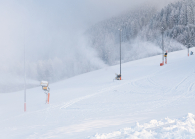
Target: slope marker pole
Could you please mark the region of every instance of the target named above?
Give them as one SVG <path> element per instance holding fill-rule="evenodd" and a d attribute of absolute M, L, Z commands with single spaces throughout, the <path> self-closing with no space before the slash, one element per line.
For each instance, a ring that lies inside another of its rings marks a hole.
<path fill-rule="evenodd" d="M 49 104 L 50 93 L 48 93 L 48 97 L 47 102 Z"/>
<path fill-rule="evenodd" d="M 26 74 L 25 61 L 26 57 L 25 52 L 25 32 L 24 34 L 24 112 L 26 112 Z"/>
<path fill-rule="evenodd" d="M 188 57 L 189 55 L 189 43 L 188 45 Z"/>
<path fill-rule="evenodd" d="M 163 66 L 164 64 L 164 41 L 163 36 L 164 32 L 164 28 L 162 26 L 161 34 L 162 32 L 162 63 L 160 63 L 160 66 Z"/>
<path fill-rule="evenodd" d="M 121 29 L 117 29 L 120 31 L 120 81 L 121 79 L 121 75 L 122 77 L 121 72 L 121 34 L 122 30 Z"/>

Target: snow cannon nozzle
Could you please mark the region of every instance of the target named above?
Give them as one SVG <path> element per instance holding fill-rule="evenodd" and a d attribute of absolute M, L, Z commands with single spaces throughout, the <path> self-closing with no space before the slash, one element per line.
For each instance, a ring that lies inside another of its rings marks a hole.
<path fill-rule="evenodd" d="M 48 87 L 49 83 L 48 81 L 41 81 L 40 85 L 43 87 Z"/>
<path fill-rule="evenodd" d="M 41 85 L 43 90 L 49 92 L 50 90 L 51 89 L 47 86 L 49 86 L 49 82 L 47 81 L 41 81 L 41 84 L 39 85 Z"/>
<path fill-rule="evenodd" d="M 117 80 L 121 80 L 121 75 L 120 74 L 116 74 L 115 80 L 116 79 Z"/>

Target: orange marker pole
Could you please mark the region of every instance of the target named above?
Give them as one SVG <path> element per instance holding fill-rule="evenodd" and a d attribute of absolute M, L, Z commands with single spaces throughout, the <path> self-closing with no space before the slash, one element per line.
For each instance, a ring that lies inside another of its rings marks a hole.
<path fill-rule="evenodd" d="M 48 93 L 48 97 L 47 102 L 49 104 L 50 93 Z"/>
<path fill-rule="evenodd" d="M 188 46 L 188 57 L 189 55 L 189 44 Z"/>

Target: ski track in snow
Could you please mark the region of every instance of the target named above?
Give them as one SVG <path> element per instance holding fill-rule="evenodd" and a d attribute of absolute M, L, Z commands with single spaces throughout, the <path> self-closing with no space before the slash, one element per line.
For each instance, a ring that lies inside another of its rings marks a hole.
<path fill-rule="evenodd" d="M 177 90 L 179 86 L 187 80 L 191 75 L 192 74 L 189 75 L 183 79 L 180 83 L 175 86 L 175 90 Z"/>
<path fill-rule="evenodd" d="M 105 88 L 101 90 L 96 93 L 89 95 L 84 96 L 79 98 L 77 98 L 65 103 L 64 105 L 64 103 L 60 105 L 52 106 L 52 108 L 55 108 L 60 107 L 60 109 L 65 109 L 69 107 L 74 104 L 86 99 L 88 99 L 97 95 L 110 91 L 114 91 L 114 89 L 119 88 L 126 85 L 132 84 L 133 82 L 148 78 L 148 77 L 152 76 L 150 75 L 148 76 L 147 76 L 133 80 L 127 81 L 124 82 L 126 83 L 122 83 L 118 85 L 114 84 L 115 85 L 111 85 L 111 87 Z M 157 74 L 155 73 L 159 72 L 159 70 L 156 70 L 158 71 L 151 75 Z M 161 68 L 160 72 L 162 70 Z"/>
<path fill-rule="evenodd" d="M 134 80 L 131 80 L 116 86 L 117 85 L 112 85 L 111 87 L 107 88 L 105 88 L 101 90 L 96 93 L 89 95 L 87 95 L 83 97 L 77 98 L 65 103 L 58 106 L 53 106 L 52 108 L 60 107 L 60 109 L 65 109 L 73 105 L 74 104 L 86 99 L 88 99 L 97 95 L 107 92 L 112 91 L 117 88 L 119 88 L 126 85 L 134 86 L 135 89 L 132 88 L 132 92 L 133 91 L 137 92 L 139 87 L 140 88 L 143 90 L 138 93 L 143 93 L 145 88 L 143 88 L 135 83 L 145 79 L 149 82 L 152 87 L 158 87 L 162 85 L 155 83 L 152 79 L 152 77 L 154 77 L 160 73 L 162 74 L 164 72 L 169 72 L 165 70 L 166 67 L 161 68 L 163 69 L 158 70 L 152 74 L 147 76 L 142 77 Z M 161 104 L 159 102 L 159 105 L 155 105 L 155 107 L 148 110 L 152 110 L 160 107 L 165 106 L 174 102 L 182 98 L 183 96 L 184 95 L 188 93 L 182 93 L 184 94 L 177 97 L 175 97 L 170 100 L 165 100 L 165 103 Z M 190 77 L 195 73 L 195 71 L 194 69 L 192 73 L 191 73 L 183 79 L 175 86 L 169 90 L 169 91 L 165 93 L 168 94 L 179 89 L 177 88 L 179 87 Z M 155 98 L 160 96 L 156 93 L 151 93 L 155 95 L 153 95 L 145 98 L 145 100 L 149 98 L 151 98 L 149 99 Z M 185 92 L 187 92 L 191 91 L 191 90 L 194 85 L 194 83 L 193 82 L 190 88 L 187 89 L 189 90 Z M 165 97 L 161 95 L 159 99 L 159 100 L 163 100 L 164 98 Z M 146 93 L 148 93 L 147 91 Z"/>
<path fill-rule="evenodd" d="M 64 104 L 61 104 L 64 106 L 60 106 L 60 109 L 65 109 L 69 107 L 74 104 L 86 99 L 93 97 L 102 93 L 103 93 L 114 90 L 115 89 L 125 85 L 129 83 L 130 82 L 125 82 L 125 83 L 118 85 L 114 85 L 108 88 L 105 88 L 99 91 L 98 92 L 91 95 L 86 95 L 86 96 L 74 99 Z"/>
<path fill-rule="evenodd" d="M 192 82 L 188 88 L 188 92 L 191 92 L 193 87 L 194 87 L 195 83 L 194 81 L 193 84 Z"/>
<path fill-rule="evenodd" d="M 149 79 L 154 76 L 158 73 L 162 71 L 163 70 L 165 69 L 163 68 L 164 69 L 157 70 L 157 71 L 150 75 L 146 76 L 136 79 L 128 81 L 126 81 L 126 82 L 119 85 L 115 85 L 115 84 L 108 88 L 105 88 L 101 90 L 96 93 L 90 95 L 86 95 L 86 96 L 74 99 L 64 104 L 61 104 L 64 106 L 57 106 L 55 107 L 60 107 L 60 109 L 65 109 L 69 107 L 74 104 L 86 99 L 88 99 L 95 96 L 106 92 L 113 91 L 115 90 L 113 89 L 119 88 L 126 85 L 134 85 L 135 82 L 145 79 Z M 147 99 L 146 97 L 145 99 Z"/>
<path fill-rule="evenodd" d="M 182 93 L 184 94 L 176 97 L 170 98 L 165 98 L 165 96 L 161 94 L 160 96 L 159 93 L 150 93 L 154 95 L 152 95 L 148 97 L 146 97 L 142 100 L 146 100 L 151 99 L 156 100 L 154 101 L 149 103 L 153 103 L 155 105 L 151 108 L 149 108 L 144 110 L 145 112 L 147 111 L 151 111 L 160 107 L 162 107 L 170 104 L 182 98 L 183 95 L 187 93 Z M 188 75 L 187 77 L 186 77 L 180 82 L 175 86 L 168 90 L 165 94 L 165 95 L 177 90 L 179 86 L 183 84 L 189 77 Z M 132 82 L 131 85 L 137 88 L 133 90 L 137 92 L 138 92 L 138 90 L 141 92 L 145 92 L 145 88 L 138 86 L 140 85 L 135 85 L 135 82 Z M 148 76 L 147 79 L 148 80 L 150 80 L 152 76 Z M 159 104 L 158 102 L 157 104 L 156 101 L 157 97 L 159 101 L 160 100 Z M 153 83 L 149 82 L 155 87 L 156 87 L 154 83 L 152 82 Z M 148 92 L 146 92 L 146 94 L 151 94 Z M 144 78 L 140 79 L 139 80 L 139 81 L 143 79 L 146 79 Z M 156 74 L 152 75 L 155 76 L 155 75 Z M 163 104 L 162 102 L 163 99 Z M 137 89 L 138 88 L 140 89 Z"/>
<path fill-rule="evenodd" d="M 167 105 L 169 105 L 176 101 L 177 101 L 187 96 L 191 92 L 193 87 L 195 83 L 194 82 L 189 85 L 184 85 L 188 80 L 190 81 L 194 79 L 193 77 L 195 72 L 194 67 L 192 72 L 185 77 L 176 85 L 164 93 L 166 94 L 162 95 L 160 95 L 157 93 L 149 97 L 144 98 L 144 100 L 151 99 L 157 100 L 155 99 L 158 98 L 158 100 L 162 100 L 158 102 L 160 103 L 156 103 L 156 101 L 150 103 L 154 103 L 155 105 L 151 108 L 146 109 L 143 111 L 151 111 L 158 108 L 163 107 Z M 158 87 L 161 85 L 156 84 L 151 78 L 156 76 L 159 72 L 160 73 L 162 74 L 162 70 L 165 70 L 163 69 L 159 71 L 158 71 L 151 75 L 143 78 L 139 79 L 139 83 L 140 83 L 140 80 L 147 79 L 152 87 Z M 184 88 L 182 89 L 183 93 L 177 96 L 169 98 L 165 96 L 164 95 L 171 94 L 169 93 L 180 91 L 182 91 L 177 88 L 181 87 L 182 86 L 189 86 L 188 88 Z M 140 86 L 137 84 L 136 83 L 138 80 L 136 81 L 131 83 L 132 87 L 133 86 L 137 88 L 132 90 L 137 91 L 139 90 L 140 92 L 144 92 L 145 88 Z M 192 79 L 189 80 L 189 78 L 191 77 Z M 149 94 L 148 91 L 147 94 Z"/>

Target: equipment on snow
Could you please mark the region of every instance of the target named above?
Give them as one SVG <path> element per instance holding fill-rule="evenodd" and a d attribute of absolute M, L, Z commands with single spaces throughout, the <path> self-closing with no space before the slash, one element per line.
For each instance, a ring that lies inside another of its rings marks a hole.
<path fill-rule="evenodd" d="M 164 55 L 165 59 L 167 57 L 167 53 L 165 53 Z"/>
<path fill-rule="evenodd" d="M 165 55 L 164 53 L 165 60 L 165 64 L 167 64 L 167 55 L 168 51 L 166 51 Z"/>
<path fill-rule="evenodd" d="M 41 81 L 41 82 L 40 86 L 41 85 L 43 90 L 44 90 L 45 95 L 46 93 L 46 104 L 50 104 L 49 103 L 50 92 L 49 94 L 50 88 L 47 86 L 49 86 L 49 82 L 47 81 Z"/>
<path fill-rule="evenodd" d="M 115 80 L 116 79 L 117 80 L 121 80 L 121 75 L 120 74 L 116 74 Z"/>

